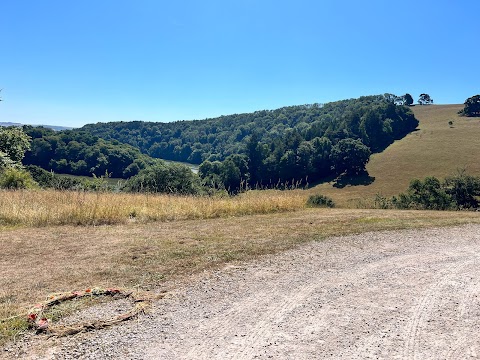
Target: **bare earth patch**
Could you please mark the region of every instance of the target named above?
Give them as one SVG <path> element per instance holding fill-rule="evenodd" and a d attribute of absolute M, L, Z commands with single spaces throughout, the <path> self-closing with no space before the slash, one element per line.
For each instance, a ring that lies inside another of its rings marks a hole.
<path fill-rule="evenodd" d="M 479 358 L 480 342 L 477 335 L 480 329 L 480 224 L 471 224 L 452 228 L 399 230 L 368 233 L 333 238 L 307 244 L 281 254 L 265 256 L 253 262 L 231 264 L 220 270 L 208 270 L 183 285 L 156 304 L 152 313 L 137 320 L 111 329 L 58 339 L 35 338 L 26 344 L 33 351 L 20 355 L 25 358 L 78 359 L 269 359 L 442 359 Z"/>

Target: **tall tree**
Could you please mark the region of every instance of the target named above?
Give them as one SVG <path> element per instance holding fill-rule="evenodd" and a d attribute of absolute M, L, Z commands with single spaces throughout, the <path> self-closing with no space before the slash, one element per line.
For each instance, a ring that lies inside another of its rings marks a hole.
<path fill-rule="evenodd" d="M 420 95 L 418 102 L 421 105 L 428 105 L 433 103 L 433 99 L 431 98 L 429 94 L 426 94 L 424 93 Z"/>
<path fill-rule="evenodd" d="M 352 175 L 358 175 L 365 171 L 365 167 L 369 159 L 371 153 L 370 149 L 359 140 L 356 140 L 349 138 L 340 141 L 332 148 L 331 157 L 335 172 L 339 175 L 343 174 Z"/>
<path fill-rule="evenodd" d="M 408 106 L 412 105 L 414 101 L 412 95 L 408 93 L 407 93 L 403 96 L 404 102 L 404 104 Z"/>
<path fill-rule="evenodd" d="M 26 151 L 30 149 L 30 137 L 24 133 L 22 129 L 17 127 L 13 127 L 9 128 L 0 128 L 0 153 L 3 158 L 8 157 L 7 162 L 11 161 L 12 164 L 17 165 L 21 165 L 21 162 L 24 157 Z"/>
<path fill-rule="evenodd" d="M 264 157 L 262 145 L 259 142 L 259 137 L 255 131 L 251 136 L 247 144 L 247 149 L 248 165 L 250 176 L 251 185 L 255 186 L 257 183 L 261 182 L 261 173 Z"/>

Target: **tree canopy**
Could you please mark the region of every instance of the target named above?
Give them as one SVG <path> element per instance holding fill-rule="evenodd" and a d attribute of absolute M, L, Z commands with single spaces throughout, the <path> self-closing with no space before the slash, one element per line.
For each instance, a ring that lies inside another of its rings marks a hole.
<path fill-rule="evenodd" d="M 24 130 L 32 139 L 31 150 L 27 152 L 24 161 L 26 165 L 36 165 L 48 170 L 60 173 L 88 176 L 96 175 L 101 176 L 108 172 L 113 178 L 126 178 L 138 174 L 142 170 L 156 161 L 132 146 L 115 141 L 108 141 L 81 131 L 64 131 L 58 132 L 41 127 L 24 126 Z"/>
<path fill-rule="evenodd" d="M 162 123 L 136 121 L 89 124 L 80 129 L 72 131 L 85 133 L 108 140 L 115 140 L 135 146 L 144 153 L 157 158 L 199 164 L 203 161 L 223 161 L 231 154 L 246 154 L 253 134 L 261 145 L 266 145 L 269 152 L 273 146 L 288 136 L 290 144 L 285 147 L 296 147 L 294 138 L 310 141 L 317 137 L 326 137 L 335 143 L 344 138 L 361 138 L 364 143 L 376 150 L 387 146 L 396 139 L 401 138 L 416 127 L 418 123 L 408 107 L 398 106 L 387 100 L 384 95 L 375 95 L 323 104 L 315 104 L 283 107 L 275 110 L 263 110 L 250 113 L 229 115 L 211 119 Z M 367 131 L 360 132 L 361 122 L 373 120 L 364 120 L 365 113 L 370 110 L 378 116 L 377 125 L 382 127 L 378 131 L 367 125 Z"/>
<path fill-rule="evenodd" d="M 419 96 L 418 103 L 421 105 L 428 105 L 433 104 L 433 99 L 429 96 L 431 95 L 427 94 L 424 93 Z"/>
<path fill-rule="evenodd" d="M 0 167 L 20 166 L 23 159 L 26 151 L 30 149 L 30 139 L 28 135 L 19 128 L 15 127 L 3 128 L 0 127 Z"/>
<path fill-rule="evenodd" d="M 186 195 L 191 195 L 199 193 L 201 189 L 199 177 L 195 174 L 186 166 L 178 164 L 169 164 L 161 162 L 140 171 L 140 173 L 128 179 L 123 190 L 137 192 L 170 193 Z"/>
<path fill-rule="evenodd" d="M 464 115 L 473 117 L 474 116 L 480 116 L 480 95 L 476 95 L 466 99 L 466 100 L 464 104 L 464 109 L 461 111 Z"/>
<path fill-rule="evenodd" d="M 403 96 L 404 100 L 404 104 L 408 106 L 412 105 L 414 101 L 412 95 L 408 93 L 407 93 Z"/>
<path fill-rule="evenodd" d="M 331 156 L 333 167 L 338 176 L 344 173 L 348 175 L 357 175 L 365 171 L 365 167 L 369 159 L 371 153 L 370 149 L 359 140 L 349 139 L 343 139 L 336 144 L 332 149 Z"/>

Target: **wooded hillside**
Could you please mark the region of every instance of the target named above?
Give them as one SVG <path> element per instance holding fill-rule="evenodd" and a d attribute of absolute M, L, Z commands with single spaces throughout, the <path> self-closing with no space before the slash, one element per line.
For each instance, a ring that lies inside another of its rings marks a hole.
<path fill-rule="evenodd" d="M 339 101 L 325 104 L 315 104 L 284 107 L 274 110 L 264 110 L 251 113 L 228 115 L 205 120 L 181 121 L 166 123 L 145 122 L 139 121 L 89 124 L 77 131 L 86 132 L 107 140 L 114 139 L 138 148 L 144 153 L 154 157 L 170 160 L 187 162 L 198 164 L 205 160 L 224 160 L 228 155 L 245 153 L 250 136 L 255 133 L 261 143 L 271 145 L 286 137 L 299 135 L 302 140 L 310 141 L 317 137 L 326 137 L 335 143 L 344 138 L 360 139 L 375 152 L 384 148 L 395 139 L 400 138 L 415 128 L 418 124 L 408 107 L 396 105 L 383 95 Z"/>
<path fill-rule="evenodd" d="M 314 181 L 332 175 L 350 174 L 355 175 L 362 172 L 371 154 L 383 150 L 396 139 L 400 139 L 417 127 L 418 122 L 409 107 L 395 104 L 393 95 L 387 94 L 327 103 L 284 107 L 276 110 L 264 110 L 251 113 L 229 115 L 211 119 L 162 123 L 134 121 L 90 124 L 78 129 L 56 133 L 42 128 L 25 127 L 25 131 L 33 138 L 31 151 L 26 154 L 25 163 L 40 166 L 48 170 L 79 175 L 104 174 L 107 170 L 112 176 L 126 178 L 134 175 L 155 161 L 150 157 L 201 164 L 199 174 L 209 186 L 226 188 L 234 191 L 243 184 L 270 186 L 277 184 L 305 180 Z"/>

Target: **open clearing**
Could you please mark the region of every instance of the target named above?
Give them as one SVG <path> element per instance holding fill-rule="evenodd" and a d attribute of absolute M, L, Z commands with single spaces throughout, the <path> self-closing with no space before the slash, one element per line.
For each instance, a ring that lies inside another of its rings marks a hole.
<path fill-rule="evenodd" d="M 307 244 L 280 254 L 267 256 L 254 262 L 244 263 L 239 262 L 219 270 L 205 272 L 171 293 L 157 304 L 150 315 L 111 329 L 58 339 L 32 339 L 27 347 L 31 350 L 22 356 L 28 358 L 70 359 L 75 358 L 102 359 L 106 358 L 129 359 L 348 359 L 441 359 L 478 358 L 480 354 L 480 341 L 476 335 L 480 329 L 480 225 L 472 224 L 454 228 L 397 230 L 338 237 Z"/>

